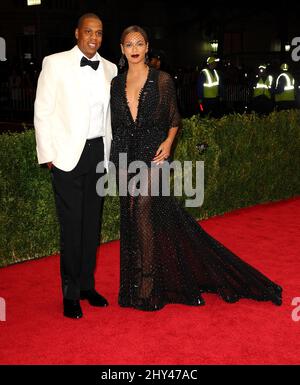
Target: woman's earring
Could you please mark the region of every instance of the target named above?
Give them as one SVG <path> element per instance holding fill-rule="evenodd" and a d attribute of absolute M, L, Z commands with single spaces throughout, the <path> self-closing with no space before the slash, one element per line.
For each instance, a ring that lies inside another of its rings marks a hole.
<path fill-rule="evenodd" d="M 125 65 L 126 63 L 125 60 L 125 56 L 123 53 L 120 59 L 118 64 L 121 70 Z"/>
<path fill-rule="evenodd" d="M 147 64 L 149 63 L 149 59 L 148 54 L 147 52 L 145 55 L 144 63 Z"/>

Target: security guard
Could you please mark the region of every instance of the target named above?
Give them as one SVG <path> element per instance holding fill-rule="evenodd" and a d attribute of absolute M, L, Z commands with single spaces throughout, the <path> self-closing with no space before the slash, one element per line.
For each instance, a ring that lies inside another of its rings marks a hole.
<path fill-rule="evenodd" d="M 218 61 L 221 60 L 213 56 L 207 58 L 207 68 L 202 69 L 197 80 L 197 94 L 199 106 L 200 114 L 205 115 L 209 115 L 213 117 L 218 117 L 220 114 L 220 80 L 219 75 L 216 69 Z"/>
<path fill-rule="evenodd" d="M 273 78 L 270 74 L 267 73 L 267 64 L 261 64 L 258 68 L 258 73 L 256 76 L 255 82 L 253 87 L 252 108 L 254 111 L 260 114 L 265 114 L 271 112 L 273 109 L 273 100 L 272 96 Z"/>
<path fill-rule="evenodd" d="M 149 66 L 159 70 L 161 66 L 161 56 L 156 52 L 151 52 L 149 55 L 149 62 L 148 64 Z"/>
<path fill-rule="evenodd" d="M 283 63 L 280 67 L 281 71 L 276 80 L 275 85 L 275 101 L 276 109 L 280 110 L 287 109 L 296 108 L 295 80 L 293 76 L 288 72 L 289 67 L 287 63 Z"/>

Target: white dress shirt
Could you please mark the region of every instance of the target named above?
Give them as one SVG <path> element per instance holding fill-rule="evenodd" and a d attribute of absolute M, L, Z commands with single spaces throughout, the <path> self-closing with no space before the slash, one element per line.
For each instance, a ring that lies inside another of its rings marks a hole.
<path fill-rule="evenodd" d="M 92 60 L 99 60 L 99 65 L 96 71 L 87 65 L 80 68 L 85 82 L 88 86 L 89 94 L 86 96 L 89 103 L 90 109 L 90 113 L 89 128 L 87 136 L 87 140 L 105 135 L 104 124 L 104 118 L 103 87 L 100 86 L 104 81 L 103 67 L 101 64 L 101 56 L 97 53 L 91 59 L 87 58 L 87 59 Z M 79 65 L 82 57 L 85 56 L 77 46 L 78 50 Z"/>

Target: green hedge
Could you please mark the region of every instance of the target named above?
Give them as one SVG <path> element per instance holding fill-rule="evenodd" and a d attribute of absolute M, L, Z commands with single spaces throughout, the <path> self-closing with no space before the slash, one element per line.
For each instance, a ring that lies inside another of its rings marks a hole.
<path fill-rule="evenodd" d="M 254 114 L 244 115 L 227 115 L 220 119 L 200 119 L 196 116 L 184 120 L 175 148 L 174 158 L 180 160 L 203 160 L 205 165 L 205 189 L 204 204 L 198 208 L 188 208 L 189 212 L 199 220 L 239 208 L 270 201 L 278 200 L 298 195 L 300 191 L 299 165 L 300 161 L 300 110 L 292 110 L 273 113 L 263 118 Z M 59 234 L 52 189 L 48 170 L 37 164 L 34 133 L 32 129 L 21 133 L 5 133 L 0 136 L 0 225 L 1 230 L 0 245 L 0 266 L 49 255 L 59 251 Z M 102 236 L 102 242 L 119 238 L 119 206 L 117 197 L 106 197 L 104 206 Z M 205 153 L 199 154 L 195 144 L 205 142 L 209 145 Z"/>

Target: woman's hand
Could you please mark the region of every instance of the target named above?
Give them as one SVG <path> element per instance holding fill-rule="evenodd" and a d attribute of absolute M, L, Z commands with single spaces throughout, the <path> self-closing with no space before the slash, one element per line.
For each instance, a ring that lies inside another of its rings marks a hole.
<path fill-rule="evenodd" d="M 172 144 L 173 141 L 172 140 L 167 138 L 164 142 L 161 143 L 157 151 L 153 160 L 154 163 L 159 164 L 163 163 L 165 159 L 166 159 L 170 156 Z"/>

